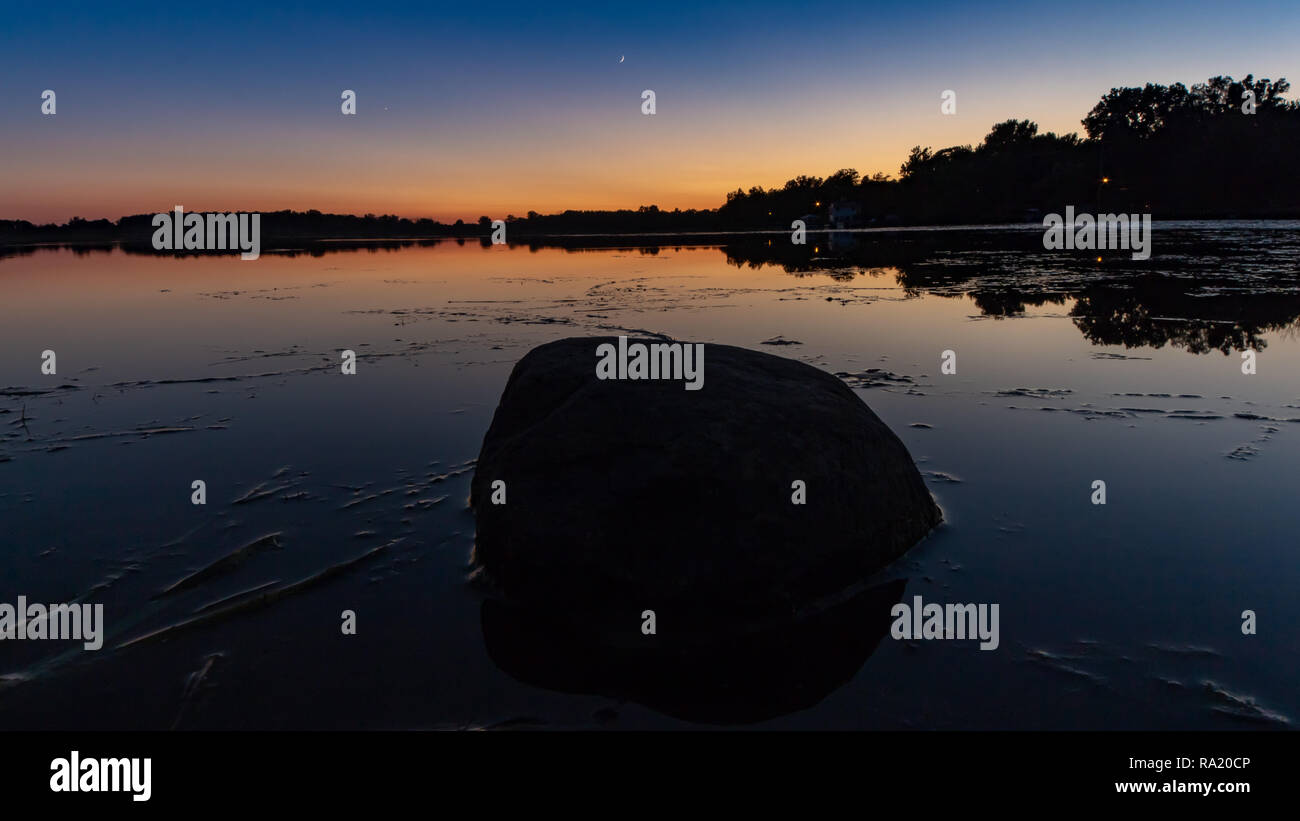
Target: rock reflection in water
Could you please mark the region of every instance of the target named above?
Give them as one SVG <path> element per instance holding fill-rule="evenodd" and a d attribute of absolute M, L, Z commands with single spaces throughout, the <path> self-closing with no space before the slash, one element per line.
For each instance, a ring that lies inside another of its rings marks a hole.
<path fill-rule="evenodd" d="M 717 725 L 758 723 L 811 707 L 851 680 L 887 633 L 892 621 L 890 610 L 902 597 L 907 581 L 900 578 L 862 591 L 834 606 L 785 625 L 704 644 L 665 641 L 671 629 L 670 614 L 659 614 L 658 636 L 629 635 L 628 642 L 615 645 L 495 598 L 482 602 L 481 623 L 489 658 L 503 671 L 525 684 L 565 693 L 597 695 L 636 702 L 679 719 Z"/>

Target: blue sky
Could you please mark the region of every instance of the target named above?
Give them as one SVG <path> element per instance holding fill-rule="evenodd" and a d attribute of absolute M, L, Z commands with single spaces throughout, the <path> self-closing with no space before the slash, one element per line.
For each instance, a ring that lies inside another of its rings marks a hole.
<path fill-rule="evenodd" d="M 448 218 L 571 207 L 709 207 L 738 186 L 775 185 L 798 173 L 826 174 L 840 167 L 895 173 L 910 146 L 976 143 L 993 123 L 1011 117 L 1034 119 L 1043 130 L 1076 131 L 1086 110 L 1111 86 L 1200 81 L 1217 74 L 1295 77 L 1300 45 L 1300 2 L 1193 3 L 1175 3 L 635 3 L 519 4 L 318 3 L 269 6 L 243 3 L 93 4 L 7 3 L 0 43 L 0 138 L 13 170 L 0 183 L 0 218 L 67 219 L 186 207 L 296 208 L 387 212 Z M 958 116 L 939 115 L 939 94 L 946 88 L 958 92 Z M 357 117 L 339 114 L 341 89 L 358 91 Z M 56 116 L 40 115 L 40 92 L 49 87 L 59 95 Z M 653 118 L 639 113 L 642 89 L 656 90 L 658 110 Z"/>

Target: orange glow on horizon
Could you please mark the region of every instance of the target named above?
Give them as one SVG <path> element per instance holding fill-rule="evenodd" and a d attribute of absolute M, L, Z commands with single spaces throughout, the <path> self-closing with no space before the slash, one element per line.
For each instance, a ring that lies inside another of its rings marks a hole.
<path fill-rule="evenodd" d="M 798 120 L 772 120 L 761 111 L 694 110 L 683 116 L 613 120 L 587 112 L 561 124 L 521 121 L 513 132 L 466 121 L 435 141 L 401 130 L 356 132 L 345 129 L 308 130 L 292 125 L 214 129 L 181 141 L 139 133 L 90 139 L 85 132 L 62 132 L 47 138 L 35 135 L 17 139 L 10 153 L 25 160 L 7 170 L 7 184 L 0 188 L 0 218 L 62 223 L 73 216 L 95 219 L 164 211 L 178 204 L 195 211 L 310 211 L 363 215 L 369 213 L 433 219 L 445 223 L 570 210 L 616 210 L 655 205 L 664 210 L 714 209 L 725 203 L 728 191 L 778 187 L 799 175 L 827 176 L 842 168 L 855 168 L 864 178 L 881 171 L 895 178 L 912 145 L 943 146 L 979 143 L 991 124 L 1008 113 L 990 104 L 986 111 L 967 109 L 961 119 L 939 116 L 928 104 L 886 116 L 869 106 L 857 108 L 836 100 Z M 1061 102 L 1062 111 L 1036 118 L 1043 130 L 1069 131 L 1073 104 Z"/>

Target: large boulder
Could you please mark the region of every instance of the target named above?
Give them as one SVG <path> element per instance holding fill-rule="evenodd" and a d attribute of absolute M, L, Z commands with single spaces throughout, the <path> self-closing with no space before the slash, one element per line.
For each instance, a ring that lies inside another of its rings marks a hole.
<path fill-rule="evenodd" d="M 654 610 L 658 634 L 701 639 L 797 616 L 809 606 L 844 592 L 909 549 L 938 523 L 941 515 L 902 441 L 837 377 L 801 362 L 736 347 L 704 344 L 703 384 L 689 391 L 683 379 L 598 379 L 598 347 L 620 343 L 616 338 L 569 338 L 537 347 L 516 363 L 484 440 L 472 484 L 471 503 L 478 521 L 474 563 L 508 600 L 606 635 L 630 639 L 641 635 L 643 610 Z M 795 482 L 803 482 L 807 502 L 794 504 Z M 647 345 L 663 340 L 628 340 Z"/>

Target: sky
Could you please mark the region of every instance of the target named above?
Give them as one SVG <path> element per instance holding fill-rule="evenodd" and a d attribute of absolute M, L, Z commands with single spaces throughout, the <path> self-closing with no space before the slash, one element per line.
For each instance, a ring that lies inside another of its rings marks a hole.
<path fill-rule="evenodd" d="M 1217 74 L 1300 80 L 1300 2 L 925 2 L 574 2 L 562 4 L 325 2 L 269 5 L 235 2 L 69 4 L 4 0 L 0 40 L 0 218 L 59 222 L 171 210 L 307 210 L 472 220 L 568 209 L 717 207 L 735 188 L 778 186 L 798 174 L 826 175 L 844 167 L 896 175 L 911 146 L 976 144 L 996 121 L 1030 118 L 1044 131 L 1082 133 L 1081 118 L 1113 86 L 1202 81 Z M 341 92 L 357 92 L 357 115 L 341 114 Z M 56 114 L 41 114 L 42 91 L 56 91 Z M 941 94 L 956 92 L 956 115 L 940 114 Z M 642 91 L 656 92 L 656 114 L 642 115 Z"/>

